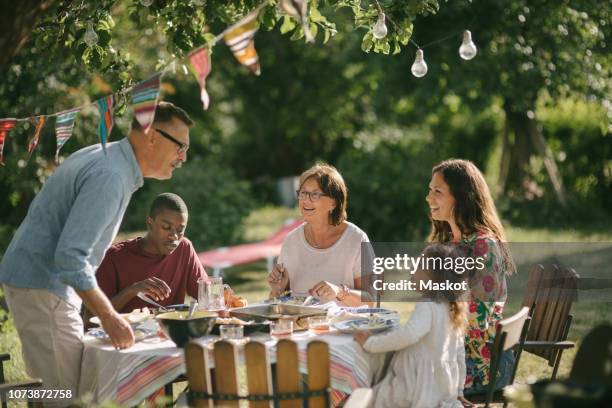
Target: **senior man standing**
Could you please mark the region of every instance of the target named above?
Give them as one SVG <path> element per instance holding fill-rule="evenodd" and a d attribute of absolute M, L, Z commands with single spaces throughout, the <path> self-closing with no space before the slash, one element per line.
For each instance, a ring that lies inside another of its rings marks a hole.
<path fill-rule="evenodd" d="M 45 388 L 71 390 L 73 398 L 77 393 L 82 353 L 83 322 L 80 315 L 82 301 L 97 315 L 116 348 L 124 349 L 134 345 L 134 334 L 128 323 L 122 319 L 96 283 L 95 272 L 103 257 L 116 235 L 132 194 L 143 185 L 143 178 L 170 179 L 174 170 L 185 162 L 189 141 L 189 129 L 194 123 L 183 110 L 168 102 L 160 102 L 157 107 L 155 121 L 146 135 L 135 119 L 126 139 L 106 145 L 106 154 L 100 144 L 83 148 L 66 159 L 46 182 L 31 204 L 27 214 L 12 240 L 0 264 L 0 283 L 4 284 L 5 296 L 22 344 L 23 356 L 29 376 L 42 378 Z"/>

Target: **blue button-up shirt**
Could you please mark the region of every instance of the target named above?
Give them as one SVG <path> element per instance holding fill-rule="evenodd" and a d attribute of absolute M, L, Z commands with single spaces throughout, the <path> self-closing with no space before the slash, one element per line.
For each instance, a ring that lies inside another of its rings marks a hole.
<path fill-rule="evenodd" d="M 46 182 L 31 204 L 24 220 L 18 229 L 0 263 L 0 283 L 21 288 L 46 289 L 79 308 L 82 302 L 73 289 L 90 290 L 97 286 L 95 272 L 112 241 L 116 235 L 132 194 L 143 185 L 143 177 L 130 143 L 126 137 L 121 141 L 107 144 L 105 155 L 99 143 L 79 150 L 63 162 Z"/>

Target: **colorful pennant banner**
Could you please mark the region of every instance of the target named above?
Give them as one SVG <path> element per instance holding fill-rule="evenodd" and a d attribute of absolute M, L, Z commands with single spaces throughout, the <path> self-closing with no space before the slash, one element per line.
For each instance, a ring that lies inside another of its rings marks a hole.
<path fill-rule="evenodd" d="M 30 121 L 35 127 L 34 135 L 28 142 L 28 161 L 38 145 L 42 129 L 49 118 L 55 116 L 56 148 L 55 160 L 59 162 L 59 152 L 72 135 L 75 121 L 78 114 L 85 106 L 95 104 L 98 108 L 100 115 L 98 129 L 100 142 L 105 152 L 114 122 L 113 111 L 115 100 L 114 95 L 108 95 L 94 102 L 69 110 L 51 114 L 22 118 L 10 118 L 0 119 L 0 165 L 4 165 L 3 160 L 3 150 L 7 135 L 17 122 L 24 121 Z M 257 75 L 261 74 L 258 56 L 254 44 L 254 37 L 258 29 L 257 17 L 260 11 L 267 5 L 267 1 L 263 1 L 253 11 L 222 33 L 216 36 L 213 44 L 223 39 L 230 48 L 239 62 L 247 67 Z M 164 71 L 162 70 L 146 80 L 139 83 L 132 88 L 119 91 L 124 94 L 132 92 L 132 104 L 136 118 L 146 133 L 150 130 L 155 117 L 155 110 L 159 97 L 161 78 Z M 210 50 L 206 47 L 193 51 L 189 56 L 190 62 L 201 89 L 201 100 L 205 111 L 210 106 L 210 99 L 206 89 L 206 79 L 211 70 Z M 303 2 L 295 0 L 282 9 L 301 22 L 305 21 L 306 11 Z"/>
<path fill-rule="evenodd" d="M 203 109 L 206 110 L 208 109 L 210 101 L 209 96 L 206 90 L 206 78 L 211 70 L 211 64 L 208 49 L 202 48 L 189 55 L 192 68 L 195 73 L 197 79 L 201 89 L 201 100 L 203 104 Z"/>
<path fill-rule="evenodd" d="M 100 141 L 105 152 L 106 143 L 109 137 L 114 123 L 113 118 L 114 95 L 110 95 L 105 97 L 98 100 L 97 99 L 97 103 L 100 115 L 99 126 L 98 128 Z"/>
<path fill-rule="evenodd" d="M 80 109 L 74 109 L 58 115 L 56 121 L 55 129 L 56 133 L 56 143 L 57 145 L 55 159 L 57 164 L 59 161 L 59 154 L 60 150 L 69 138 L 71 137 L 74 125 L 75 118 L 80 111 Z"/>
<path fill-rule="evenodd" d="M 230 48 L 235 57 L 240 63 L 248 68 L 257 75 L 260 75 L 261 71 L 258 56 L 254 44 L 254 37 L 258 29 L 258 25 L 257 18 L 260 8 L 258 8 L 239 23 L 227 30 L 224 35 L 224 39 L 226 43 Z"/>
<path fill-rule="evenodd" d="M 42 115 L 31 119 L 31 123 L 35 126 L 35 131 L 33 136 L 30 140 L 28 144 L 28 150 L 27 161 L 29 161 L 33 152 L 36 148 L 39 142 L 41 131 L 44 126 L 46 122 L 46 116 Z"/>
<path fill-rule="evenodd" d="M 15 118 L 8 118 L 6 119 L 0 119 L 0 165 L 4 165 L 3 158 L 3 150 L 5 142 L 6 136 L 15 125 L 17 121 Z"/>
<path fill-rule="evenodd" d="M 297 20 L 302 26 L 306 41 L 310 43 L 314 43 L 314 38 L 310 30 L 308 18 L 308 0 L 281 0 L 279 4 L 279 8 L 285 13 Z"/>
<path fill-rule="evenodd" d="M 141 82 L 134 87 L 132 91 L 132 102 L 134 113 L 145 134 L 149 132 L 151 126 L 154 120 L 155 113 L 160 87 L 160 82 L 162 73 L 158 73 L 147 80 Z"/>

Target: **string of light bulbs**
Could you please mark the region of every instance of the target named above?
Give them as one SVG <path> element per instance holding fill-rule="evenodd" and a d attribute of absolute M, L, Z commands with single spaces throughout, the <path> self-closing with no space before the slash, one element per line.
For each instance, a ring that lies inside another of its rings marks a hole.
<path fill-rule="evenodd" d="M 216 45 L 223 37 L 229 31 L 236 26 L 242 24 L 248 17 L 248 15 L 229 26 L 215 37 L 208 45 L 201 46 L 191 51 L 189 54 L 195 53 L 203 48 Z M 98 35 L 93 27 L 93 21 L 88 21 L 86 30 L 83 36 L 83 41 L 90 47 L 97 45 L 99 39 Z M 81 110 L 87 107 L 93 106 L 97 106 L 97 101 L 91 101 L 83 104 L 75 108 L 74 107 L 61 111 L 43 115 L 48 118 L 60 116 L 68 112 L 75 110 Z M 175 57 L 166 62 L 164 66 L 152 75 L 162 74 L 170 70 L 175 73 L 177 64 L 182 58 Z M 135 85 L 123 88 L 113 93 L 115 95 L 120 95 L 125 96 L 133 90 Z M 27 122 L 36 117 L 42 115 L 36 115 L 18 118 L 10 118 L 18 122 Z M 139 0 L 140 4 L 146 7 L 150 6 L 154 0 Z M 264 0 L 261 4 L 251 11 L 251 13 L 262 9 L 267 4 Z M 195 5 L 204 5 L 206 0 L 194 0 Z M 184 75 L 188 75 L 188 70 L 184 63 L 182 66 Z"/>
<path fill-rule="evenodd" d="M 426 75 L 428 70 L 427 64 L 424 58 L 423 48 L 442 42 L 457 36 L 461 32 L 457 32 L 443 38 L 430 42 L 423 46 L 419 46 L 412 38 L 408 41 L 416 47 L 416 52 L 415 59 L 411 67 L 411 72 L 415 77 L 420 78 Z M 378 18 L 372 30 L 373 37 L 380 40 L 386 37 L 388 33 L 388 29 L 386 25 L 386 19 L 401 33 L 405 33 L 402 27 L 386 16 L 383 9 L 378 0 L 374 0 L 374 3 L 379 12 Z M 472 60 L 477 54 L 478 50 L 472 39 L 471 31 L 466 29 L 462 31 L 462 41 L 458 51 L 461 58 L 465 60 Z"/>
<path fill-rule="evenodd" d="M 416 50 L 415 59 L 411 67 L 411 71 L 414 76 L 418 78 L 425 76 L 428 70 L 427 64 L 424 58 L 423 49 L 457 36 L 462 32 L 458 32 L 428 43 L 422 46 L 418 45 L 411 37 L 409 42 L 415 46 Z M 386 24 L 387 19 L 400 33 L 405 33 L 402 27 L 386 15 L 378 0 L 374 0 L 374 3 L 379 12 L 378 18 L 372 30 L 373 37 L 377 39 L 384 39 L 388 34 L 388 28 Z M 463 30 L 463 39 L 459 51 L 460 57 L 465 60 L 472 60 L 477 54 L 478 50 L 472 39 L 471 31 L 467 30 Z M 99 42 L 99 37 L 94 28 L 93 21 L 87 21 L 87 27 L 82 40 L 90 47 L 94 46 Z M 170 68 L 174 71 L 179 58 L 174 58 L 168 62 L 159 72 L 163 72 Z M 211 45 L 215 45 L 233 25 L 216 36 Z M 140 4 L 145 7 L 151 6 L 154 0 L 139 0 Z M 133 86 L 118 91 L 117 94 L 126 94 L 131 91 Z M 73 109 L 71 109 L 46 115 L 48 117 L 57 116 L 67 112 Z M 195 5 L 204 5 L 206 0 L 193 0 Z M 81 109 L 87 106 L 95 105 L 95 102 L 86 103 L 79 107 Z M 32 117 L 16 118 L 17 121 L 27 121 Z M 256 9 L 261 9 L 267 4 L 264 0 Z M 183 69 L 187 74 L 187 68 L 183 65 Z M 241 20 L 236 24 L 240 24 Z"/>

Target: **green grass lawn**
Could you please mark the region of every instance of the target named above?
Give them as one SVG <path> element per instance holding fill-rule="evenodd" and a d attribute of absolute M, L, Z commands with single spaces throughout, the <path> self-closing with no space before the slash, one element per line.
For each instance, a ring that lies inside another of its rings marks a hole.
<path fill-rule="evenodd" d="M 534 229 L 508 227 L 507 232 L 509 242 L 612 242 L 612 232 L 601 229 L 568 230 Z M 246 297 L 251 303 L 267 298 L 266 263 L 263 261 L 224 270 L 225 279 L 240 295 Z M 276 207 L 264 207 L 252 213 L 245 222 L 245 230 L 244 239 L 248 241 L 258 241 L 270 236 L 286 219 L 298 217 L 296 210 Z M 586 333 L 600 322 L 612 320 L 612 303 L 600 303 L 576 302 L 572 310 L 574 318 L 568 339 L 579 342 Z M 0 351 L 10 351 L 12 359 L 5 369 L 8 381 L 26 378 L 23 362 L 20 355 L 20 345 L 10 319 L 2 325 L 0 332 Z M 523 353 L 519 367 L 517 381 L 524 382 L 549 377 L 552 371 L 545 361 L 528 353 Z M 564 352 L 558 377 L 567 377 L 577 349 L 572 349 Z M 383 307 L 398 310 L 404 322 L 409 317 L 414 305 L 410 303 L 383 303 Z M 509 298 L 505 311 L 506 316 L 518 310 L 522 299 Z M 122 233 L 120 239 L 135 235 L 134 233 Z"/>

